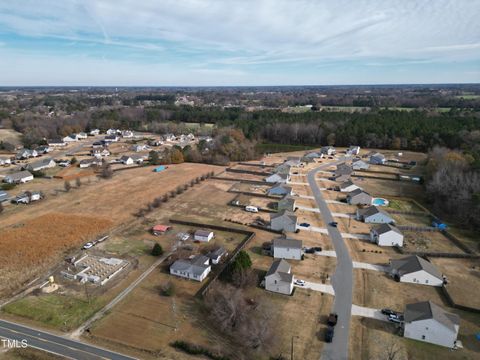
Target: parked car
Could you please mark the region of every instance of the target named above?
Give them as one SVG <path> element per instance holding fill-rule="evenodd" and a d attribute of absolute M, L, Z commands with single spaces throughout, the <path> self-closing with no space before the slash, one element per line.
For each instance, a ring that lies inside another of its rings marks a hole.
<path fill-rule="evenodd" d="M 69 167 L 71 164 L 71 162 L 67 160 L 68 161 L 61 161 L 57 164 L 61 167 Z"/>
<path fill-rule="evenodd" d="M 331 326 L 329 326 L 326 331 L 325 336 L 325 340 L 327 343 L 331 343 L 333 341 L 334 333 L 334 328 Z"/>
<path fill-rule="evenodd" d="M 338 223 L 336 222 L 330 222 L 329 225 L 333 227 L 337 227 Z"/>
<path fill-rule="evenodd" d="M 399 315 L 395 315 L 391 314 L 392 315 L 388 315 L 388 321 L 395 323 L 401 323 L 403 320 L 403 316 Z"/>
<path fill-rule="evenodd" d="M 246 206 L 245 209 L 245 211 L 254 213 L 258 213 L 258 211 L 259 211 L 257 207 L 253 206 Z"/>
<path fill-rule="evenodd" d="M 381 313 L 384 315 L 388 315 L 386 316 L 393 315 L 397 315 L 397 312 L 394 311 L 388 308 L 385 308 L 381 310 Z"/>
<path fill-rule="evenodd" d="M 301 286 L 305 286 L 305 284 L 306 284 L 304 280 L 299 279 L 295 279 L 294 284 L 295 282 L 295 285 Z"/>
<path fill-rule="evenodd" d="M 308 223 L 300 223 L 299 226 L 302 227 L 308 227 L 306 228 L 310 227 L 310 224 Z"/>
<path fill-rule="evenodd" d="M 334 313 L 330 313 L 327 319 L 327 324 L 332 327 L 336 325 L 338 320 L 338 314 Z"/>
<path fill-rule="evenodd" d="M 92 242 L 87 242 L 87 243 L 83 245 L 82 249 L 84 249 L 84 250 L 92 248 L 94 245 Z"/>
<path fill-rule="evenodd" d="M 315 252 L 316 251 L 312 248 L 304 248 L 304 253 L 310 254 L 314 254 Z"/>

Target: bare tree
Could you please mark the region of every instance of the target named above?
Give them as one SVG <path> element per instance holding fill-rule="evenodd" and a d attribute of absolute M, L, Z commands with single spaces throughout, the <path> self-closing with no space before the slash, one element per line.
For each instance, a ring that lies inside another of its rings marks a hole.
<path fill-rule="evenodd" d="M 81 187 L 82 183 L 80 178 L 76 178 L 76 187 L 79 188 Z"/>
<path fill-rule="evenodd" d="M 65 181 L 64 184 L 64 188 L 66 192 L 69 192 L 71 189 L 71 185 L 69 181 Z"/>
<path fill-rule="evenodd" d="M 103 162 L 101 167 L 101 171 L 100 176 L 105 179 L 110 179 L 113 175 L 113 171 L 110 164 L 107 162 Z"/>

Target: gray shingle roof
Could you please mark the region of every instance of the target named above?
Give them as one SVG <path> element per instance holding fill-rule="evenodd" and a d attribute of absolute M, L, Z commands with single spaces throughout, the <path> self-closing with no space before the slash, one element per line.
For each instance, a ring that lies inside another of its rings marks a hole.
<path fill-rule="evenodd" d="M 353 185 L 356 185 L 350 180 L 348 180 L 346 181 L 341 184 L 340 183 L 340 188 L 342 188 L 343 189 Z"/>
<path fill-rule="evenodd" d="M 387 212 L 380 208 L 376 206 L 369 206 L 368 208 L 358 209 L 358 213 L 364 217 L 366 217 L 374 215 L 378 213 L 381 213 L 389 217 L 391 216 L 387 213 Z"/>
<path fill-rule="evenodd" d="M 274 213 L 270 214 L 270 219 L 275 219 L 281 217 L 287 217 L 296 222 L 297 220 L 297 216 L 293 213 L 289 211 L 285 210 L 282 211 L 277 213 Z"/>
<path fill-rule="evenodd" d="M 13 181 L 18 181 L 24 178 L 34 176 L 28 171 L 20 171 L 22 172 L 18 172 L 11 174 L 6 175 L 5 178 L 8 178 L 12 180 Z"/>
<path fill-rule="evenodd" d="M 278 273 L 288 273 L 291 271 L 291 267 L 289 263 L 286 260 L 282 259 L 276 259 L 278 260 L 274 260 L 271 266 L 266 275 L 267 276 Z"/>
<path fill-rule="evenodd" d="M 387 233 L 391 231 L 393 231 L 401 235 L 403 235 L 401 231 L 396 227 L 391 225 L 392 224 L 382 224 L 374 228 L 375 232 L 380 235 L 381 234 Z"/>
<path fill-rule="evenodd" d="M 429 301 L 407 304 L 404 313 L 404 318 L 406 322 L 411 322 L 429 319 L 434 319 L 441 323 L 453 331 L 455 331 L 455 326 L 460 324 L 460 319 L 458 315 L 447 312 L 439 306 Z"/>
<path fill-rule="evenodd" d="M 278 238 L 273 240 L 273 245 L 274 247 L 283 248 L 290 248 L 301 249 L 302 247 L 302 242 L 301 240 L 281 238 Z"/>
<path fill-rule="evenodd" d="M 204 229 L 198 229 L 200 230 L 196 230 L 194 236 L 207 237 L 212 233 L 212 231 Z"/>
<path fill-rule="evenodd" d="M 397 271 L 401 275 L 403 275 L 423 270 L 439 279 L 443 279 L 442 273 L 433 264 L 426 260 L 416 255 L 412 255 L 401 259 L 395 260 L 390 260 L 391 267 Z"/>
<path fill-rule="evenodd" d="M 171 265 L 171 269 L 178 271 L 187 272 L 196 275 L 200 276 L 209 266 L 204 264 L 210 260 L 206 256 L 198 255 L 190 259 L 181 259 L 176 261 Z"/>

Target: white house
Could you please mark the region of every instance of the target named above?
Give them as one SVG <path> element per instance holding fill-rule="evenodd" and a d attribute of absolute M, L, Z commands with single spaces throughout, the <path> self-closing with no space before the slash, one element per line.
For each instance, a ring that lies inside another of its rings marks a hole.
<path fill-rule="evenodd" d="M 333 155 L 337 152 L 333 146 L 325 146 L 320 149 L 320 153 L 328 156 Z"/>
<path fill-rule="evenodd" d="M 3 180 L 3 182 L 8 183 L 25 183 L 34 179 L 34 176 L 28 171 L 22 171 L 15 173 L 6 175 Z"/>
<path fill-rule="evenodd" d="M 219 264 L 222 258 L 227 256 L 228 254 L 224 247 L 218 247 L 217 249 L 213 250 L 206 254 L 206 258 L 207 256 L 210 260 L 211 264 L 215 264 L 213 265 Z"/>
<path fill-rule="evenodd" d="M 347 150 L 347 152 L 346 150 L 347 155 L 358 155 L 360 152 L 360 146 L 350 146 Z"/>
<path fill-rule="evenodd" d="M 111 129 L 113 128 L 109 129 L 106 132 L 107 135 L 115 135 L 120 132 L 119 131 L 118 129 Z"/>
<path fill-rule="evenodd" d="M 67 136 L 66 136 L 63 138 L 62 139 L 63 142 L 68 143 L 73 142 L 77 142 L 78 140 L 77 136 L 76 134 L 72 134 Z"/>
<path fill-rule="evenodd" d="M 135 163 L 139 163 L 139 164 L 143 162 L 144 158 L 140 155 L 132 154 L 134 155 L 125 155 L 120 158 L 120 162 L 125 165 L 131 165 Z"/>
<path fill-rule="evenodd" d="M 144 151 L 148 149 L 148 146 L 144 144 L 136 144 L 132 146 L 132 150 L 136 152 Z"/>
<path fill-rule="evenodd" d="M 294 239 L 279 238 L 273 240 L 273 257 L 275 258 L 297 260 L 301 260 L 303 255 L 302 246 L 302 241 Z"/>
<path fill-rule="evenodd" d="M 91 151 L 92 156 L 99 158 L 110 156 L 110 152 L 106 149 L 95 149 Z"/>
<path fill-rule="evenodd" d="M 93 159 L 89 159 L 81 160 L 79 163 L 79 167 L 82 168 L 87 168 L 93 166 L 98 166 L 102 165 L 102 160 L 97 158 L 91 158 Z"/>
<path fill-rule="evenodd" d="M 385 156 L 382 154 L 377 152 L 377 153 L 374 154 L 370 156 L 370 163 L 373 164 L 385 164 L 386 160 Z"/>
<path fill-rule="evenodd" d="M 430 301 L 406 304 L 404 315 L 404 337 L 434 344 L 450 348 L 455 348 L 459 330 L 460 320 L 458 315 L 445 311 L 444 309 Z"/>
<path fill-rule="evenodd" d="M 33 157 L 37 157 L 38 155 L 37 150 L 23 149 L 16 154 L 16 159 L 27 159 Z"/>
<path fill-rule="evenodd" d="M 340 184 L 339 188 L 341 192 L 349 192 L 349 193 L 355 190 L 360 189 L 361 191 L 361 188 L 355 184 L 350 180 L 348 180 Z"/>
<path fill-rule="evenodd" d="M 194 280 L 201 282 L 205 279 L 211 270 L 211 266 L 209 264 L 210 259 L 208 257 L 201 255 L 197 255 L 193 257 L 188 259 L 181 259 L 174 262 L 170 267 L 170 274 L 181 277 Z"/>
<path fill-rule="evenodd" d="M 418 256 L 415 255 L 396 260 L 390 260 L 390 275 L 398 281 L 402 282 L 427 285 L 440 287 L 444 284 L 445 278 L 438 268 L 428 261 Z"/>
<path fill-rule="evenodd" d="M 123 138 L 131 138 L 135 135 L 134 134 L 133 132 L 129 130 L 124 130 L 126 131 L 122 131 L 122 134 L 121 132 Z"/>
<path fill-rule="evenodd" d="M 369 168 L 369 164 L 366 162 L 360 159 L 356 159 L 352 161 L 352 166 L 353 170 L 368 170 Z"/>
<path fill-rule="evenodd" d="M 119 141 L 119 137 L 117 135 L 113 134 L 112 135 L 108 135 L 104 137 L 104 142 L 117 142 Z"/>
<path fill-rule="evenodd" d="M 0 166 L 10 165 L 11 163 L 11 159 L 8 157 L 0 157 Z"/>
<path fill-rule="evenodd" d="M 88 134 L 84 132 L 79 132 L 81 133 L 76 134 L 77 139 L 86 139 L 88 136 Z"/>
<path fill-rule="evenodd" d="M 30 171 L 39 171 L 48 168 L 52 168 L 56 166 L 56 165 L 55 161 L 51 158 L 43 158 L 43 159 L 36 161 L 35 161 L 31 163 L 26 166 L 26 169 Z"/>
<path fill-rule="evenodd" d="M 376 243 L 380 246 L 394 246 L 403 247 L 403 241 L 404 237 L 401 231 L 396 227 L 386 223 L 385 223 L 371 229 L 370 233 L 370 237 L 371 241 Z"/>
<path fill-rule="evenodd" d="M 34 201 L 38 201 L 42 199 L 42 193 L 40 192 L 33 191 L 31 192 L 27 192 L 17 195 L 13 200 L 14 203 L 19 204 L 29 204 L 29 203 Z"/>
<path fill-rule="evenodd" d="M 356 219 L 363 222 L 368 223 L 372 223 L 381 224 L 383 223 L 390 224 L 395 222 L 393 218 L 384 210 L 376 206 L 370 206 L 366 208 L 357 209 L 356 215 Z"/>
<path fill-rule="evenodd" d="M 214 233 L 212 231 L 203 229 L 198 229 L 200 230 L 196 230 L 194 234 L 194 239 L 195 241 L 208 242 L 214 237 Z"/>
<path fill-rule="evenodd" d="M 283 259 L 278 259 L 273 261 L 273 262 L 265 277 L 265 290 L 287 295 L 291 295 L 294 285 L 293 287 L 294 278 L 291 272 L 291 267 L 288 262 Z"/>
<path fill-rule="evenodd" d="M 67 145 L 67 143 L 61 139 L 49 139 L 47 142 L 49 146 L 54 147 L 62 147 Z"/>
<path fill-rule="evenodd" d="M 271 175 L 266 178 L 265 179 L 266 182 L 271 183 L 286 183 L 290 180 L 290 176 L 287 174 L 276 173 L 272 175 Z"/>
<path fill-rule="evenodd" d="M 100 134 L 100 130 L 98 129 L 94 129 L 89 132 L 89 133 L 91 136 L 95 136 Z"/>

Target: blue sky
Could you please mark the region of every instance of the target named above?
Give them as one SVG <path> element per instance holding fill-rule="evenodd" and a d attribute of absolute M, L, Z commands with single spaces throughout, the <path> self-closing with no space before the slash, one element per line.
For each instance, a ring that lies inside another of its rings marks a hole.
<path fill-rule="evenodd" d="M 178 85 L 305 85 L 417 83 L 480 83 L 480 0 L 194 0 L 56 0 L 26 0 L 16 1 L 0 0 L 0 86 L 45 85 L 173 86 Z"/>

